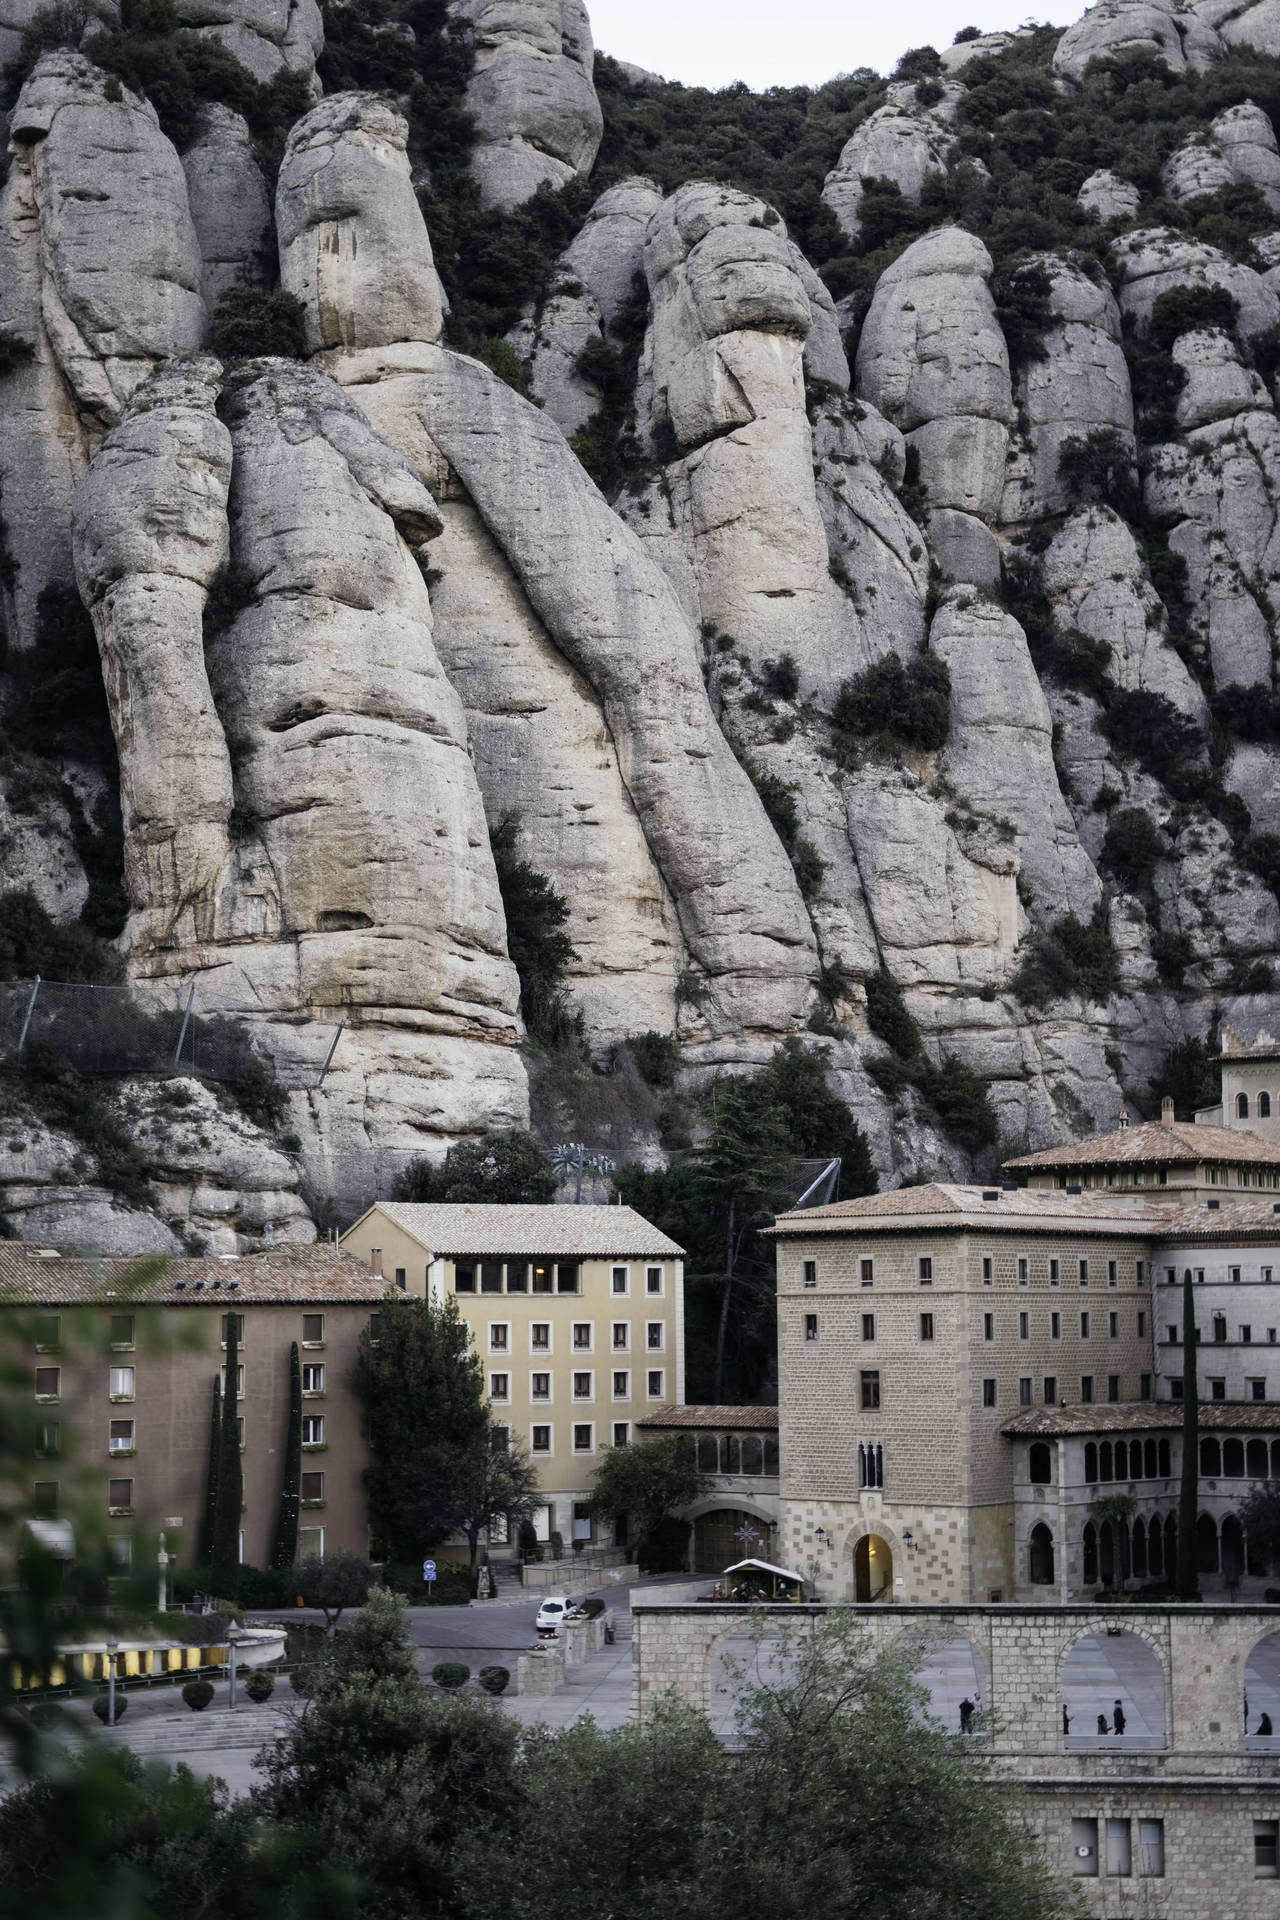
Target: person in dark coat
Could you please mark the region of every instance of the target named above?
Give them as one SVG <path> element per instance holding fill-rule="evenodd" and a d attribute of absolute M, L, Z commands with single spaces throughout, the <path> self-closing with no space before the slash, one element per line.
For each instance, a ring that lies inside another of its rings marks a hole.
<path fill-rule="evenodd" d="M 1100 1713 L 1097 1717 L 1097 1730 L 1099 1735 L 1105 1735 L 1109 1733 L 1110 1729 L 1105 1714 Z"/>
<path fill-rule="evenodd" d="M 963 1734 L 967 1734 L 970 1730 L 975 1709 L 973 1701 L 966 1696 L 959 1704 L 959 1713 L 960 1729 Z"/>
<path fill-rule="evenodd" d="M 1117 1699 L 1114 1704 L 1113 1715 L 1113 1730 L 1116 1735 L 1123 1735 L 1126 1727 L 1126 1719 L 1121 1700 Z"/>
<path fill-rule="evenodd" d="M 1272 1735 L 1273 1729 L 1271 1718 L 1268 1713 L 1263 1712 L 1260 1717 L 1257 1732 L 1258 1736 L 1268 1737 Z"/>
<path fill-rule="evenodd" d="M 1070 1730 L 1070 1718 L 1067 1704 L 1064 1700 L 1062 1710 L 1062 1730 L 1064 1736 L 1068 1735 Z"/>

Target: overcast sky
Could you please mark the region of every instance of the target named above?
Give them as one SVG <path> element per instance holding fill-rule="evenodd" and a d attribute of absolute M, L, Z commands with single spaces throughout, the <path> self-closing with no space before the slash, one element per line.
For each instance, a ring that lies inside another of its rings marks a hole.
<path fill-rule="evenodd" d="M 862 65 L 889 71 L 907 48 L 923 44 L 950 45 L 958 28 L 973 23 L 988 31 L 1017 25 L 1030 18 L 1064 26 L 1080 16 L 1088 0 L 1039 7 L 1033 15 L 1010 0 L 847 0 L 586 0 L 596 48 L 687 84 L 720 87 L 742 79 L 755 90 L 774 85 L 817 84 Z"/>

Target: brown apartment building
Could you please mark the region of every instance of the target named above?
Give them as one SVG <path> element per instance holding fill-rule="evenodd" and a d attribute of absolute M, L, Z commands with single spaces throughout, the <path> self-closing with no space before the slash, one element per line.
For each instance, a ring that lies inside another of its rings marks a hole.
<path fill-rule="evenodd" d="M 241 1559 L 263 1567 L 268 1559 L 278 1516 L 289 1410 L 291 1345 L 298 1343 L 303 1383 L 302 1506 L 298 1554 L 344 1549 L 365 1554 L 369 1543 L 362 1475 L 367 1459 L 359 1402 L 348 1381 L 360 1338 L 386 1291 L 386 1283 L 360 1262 L 328 1246 L 295 1247 L 236 1258 L 169 1259 L 164 1263 L 63 1258 L 39 1248 L 0 1244 L 0 1302 L 21 1315 L 34 1399 L 42 1418 L 42 1456 L 32 1463 L 28 1495 L 38 1514 L 63 1517 L 83 1495 L 102 1501 L 120 1560 L 161 1531 L 179 1564 L 193 1564 L 203 1511 L 214 1378 L 224 1375 L 227 1315 L 236 1314 L 244 1490 Z"/>

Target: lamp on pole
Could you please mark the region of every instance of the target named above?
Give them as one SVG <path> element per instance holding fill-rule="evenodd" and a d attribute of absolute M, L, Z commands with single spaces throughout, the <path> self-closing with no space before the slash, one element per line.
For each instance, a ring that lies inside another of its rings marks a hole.
<path fill-rule="evenodd" d="M 236 1663 L 237 1647 L 241 1634 L 241 1630 L 236 1622 L 232 1621 L 228 1628 L 229 1658 L 229 1694 L 228 1703 L 229 1709 L 234 1710 L 237 1705 L 237 1667 Z"/>
<path fill-rule="evenodd" d="M 108 1700 L 107 1725 L 112 1728 L 115 1724 L 116 1708 L 116 1665 L 118 1653 L 118 1640 L 114 1635 L 109 1637 L 106 1643 L 108 1674 Z"/>

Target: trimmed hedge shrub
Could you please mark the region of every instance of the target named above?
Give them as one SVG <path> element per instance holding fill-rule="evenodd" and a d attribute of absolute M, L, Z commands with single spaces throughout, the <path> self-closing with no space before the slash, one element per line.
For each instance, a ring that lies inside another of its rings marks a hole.
<path fill-rule="evenodd" d="M 248 1675 L 245 1682 L 246 1692 L 251 1700 L 260 1704 L 270 1698 L 275 1686 L 275 1676 L 263 1669 L 254 1669 Z"/>
<path fill-rule="evenodd" d="M 509 1669 L 496 1665 L 481 1667 L 477 1677 L 480 1687 L 487 1693 L 495 1697 L 499 1696 L 504 1692 L 510 1681 Z"/>
<path fill-rule="evenodd" d="M 582 1602 L 580 1610 L 589 1618 L 596 1618 L 602 1615 L 606 1610 L 606 1603 L 598 1596 L 593 1595 L 588 1597 Z"/>
<path fill-rule="evenodd" d="M 432 1670 L 432 1681 L 444 1691 L 453 1691 L 465 1686 L 470 1677 L 470 1667 L 466 1663 L 448 1661 L 438 1663 Z"/>
<path fill-rule="evenodd" d="M 109 1697 L 105 1693 L 95 1697 L 92 1703 L 92 1711 L 102 1724 L 106 1725 L 109 1711 Z M 115 1703 L 115 1722 L 119 1722 L 128 1710 L 128 1698 L 117 1688 Z"/>
<path fill-rule="evenodd" d="M 200 1679 L 188 1682 L 182 1689 L 182 1699 L 189 1709 L 196 1712 L 204 1711 L 214 1698 L 214 1687 L 209 1681 Z"/>

